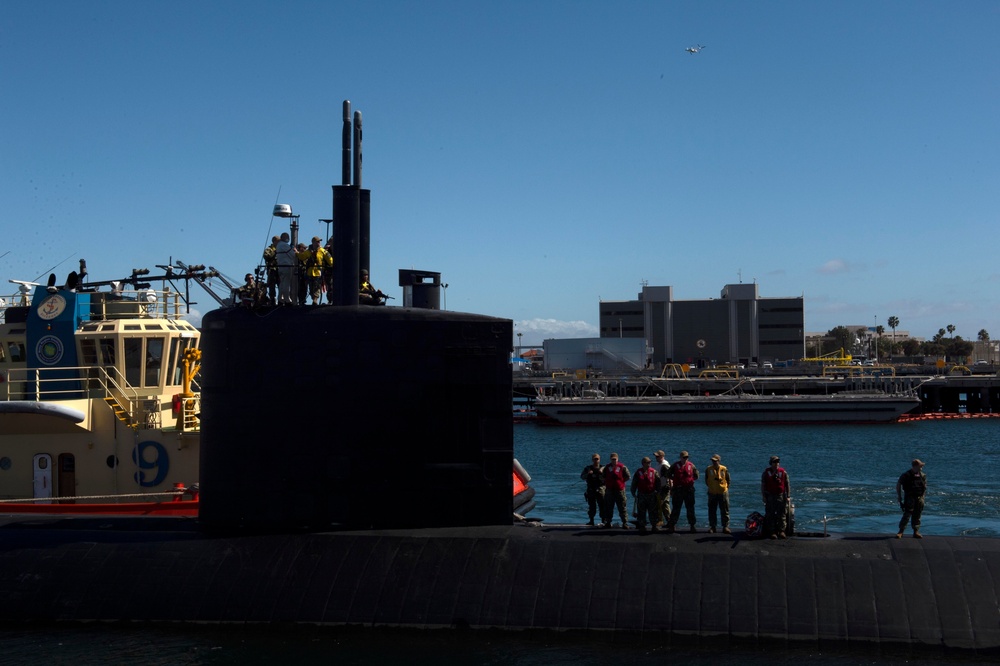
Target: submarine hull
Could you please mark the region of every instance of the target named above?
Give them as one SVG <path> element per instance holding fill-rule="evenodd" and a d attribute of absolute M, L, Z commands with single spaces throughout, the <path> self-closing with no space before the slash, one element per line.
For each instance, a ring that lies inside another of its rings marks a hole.
<path fill-rule="evenodd" d="M 524 525 L 391 530 L 365 530 L 324 533 L 211 535 L 200 532 L 189 518 L 101 518 L 0 521 L 0 620 L 125 621 L 239 623 L 278 622 L 424 628 L 450 627 L 608 631 L 807 642 L 824 644 L 898 644 L 995 652 L 1000 648 L 1000 576 L 1000 539 L 927 536 L 921 540 L 866 534 L 794 538 L 778 542 L 725 535 L 641 535 L 575 526 L 532 527 Z"/>

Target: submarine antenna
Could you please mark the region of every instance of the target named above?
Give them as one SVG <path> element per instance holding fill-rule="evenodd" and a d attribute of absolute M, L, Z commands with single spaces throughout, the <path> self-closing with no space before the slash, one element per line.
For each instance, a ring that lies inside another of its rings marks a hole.
<path fill-rule="evenodd" d="M 354 111 L 354 118 L 353 144 L 354 160 L 354 180 L 353 185 L 360 189 L 362 185 L 362 115 L 360 111 Z"/>
<path fill-rule="evenodd" d="M 350 100 L 344 100 L 343 105 L 342 157 L 342 185 L 346 186 L 350 185 L 351 173 L 351 104 Z"/>

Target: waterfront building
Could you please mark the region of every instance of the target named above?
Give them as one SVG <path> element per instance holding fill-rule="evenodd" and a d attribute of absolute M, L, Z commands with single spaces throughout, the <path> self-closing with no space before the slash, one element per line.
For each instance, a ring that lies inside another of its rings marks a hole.
<path fill-rule="evenodd" d="M 627 338 L 587 338 L 565 339 L 546 339 L 543 344 L 544 350 L 544 367 L 546 371 L 584 370 L 588 373 L 613 374 L 629 374 L 646 369 L 650 362 L 650 352 L 645 343 L 645 339 Z"/>
<path fill-rule="evenodd" d="M 635 301 L 600 301 L 600 338 L 642 338 L 649 345 L 651 361 L 658 366 L 664 363 L 686 363 L 704 368 L 714 363 L 755 364 L 787 359 L 798 359 L 804 355 L 804 299 L 800 297 L 763 298 L 759 296 L 757 283 L 725 285 L 718 299 L 694 300 L 674 300 L 672 286 L 644 286 Z"/>

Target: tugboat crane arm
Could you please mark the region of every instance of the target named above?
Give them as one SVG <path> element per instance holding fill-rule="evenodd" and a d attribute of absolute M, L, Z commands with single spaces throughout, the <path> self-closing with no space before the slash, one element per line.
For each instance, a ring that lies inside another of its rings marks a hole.
<path fill-rule="evenodd" d="M 218 272 L 213 269 L 206 270 L 204 265 L 187 265 L 177 260 L 176 264 L 183 272 L 176 272 L 175 266 L 165 265 L 156 265 L 165 271 L 163 275 L 149 275 L 149 268 L 133 269 L 131 276 L 116 280 L 89 282 L 84 286 L 88 291 L 103 286 L 114 286 L 115 283 L 132 285 L 136 289 L 148 289 L 151 282 L 170 283 L 176 292 L 181 293 L 181 289 L 177 288 L 174 281 L 181 279 L 185 281 L 184 296 L 185 303 L 189 311 L 191 304 L 197 304 L 191 301 L 187 282 L 192 279 L 200 285 L 222 306 L 226 306 L 226 302 L 211 290 L 206 283 L 208 278 L 219 277 L 229 288 L 233 287 Z"/>
<path fill-rule="evenodd" d="M 234 287 L 231 283 L 221 276 L 221 274 L 213 268 L 210 267 L 206 273 L 204 265 L 188 265 L 178 259 L 175 264 L 186 271 L 183 275 L 174 275 L 173 277 L 181 277 L 185 279 L 185 286 L 187 291 L 187 280 L 192 279 L 198 284 L 222 307 L 226 307 L 228 304 L 206 284 L 206 278 L 218 277 L 231 291 Z M 189 306 L 193 303 L 189 300 L 189 293 L 186 293 L 186 300 Z"/>

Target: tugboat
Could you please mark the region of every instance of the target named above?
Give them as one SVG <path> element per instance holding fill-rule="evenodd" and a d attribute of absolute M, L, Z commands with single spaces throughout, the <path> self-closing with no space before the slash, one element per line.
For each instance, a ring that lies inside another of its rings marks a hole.
<path fill-rule="evenodd" d="M 196 379 L 200 365 L 200 331 L 185 318 L 190 304 L 189 282 L 196 281 L 223 305 L 227 302 L 206 285 L 208 279 L 218 277 L 230 290 L 232 286 L 215 271 L 183 264 L 161 266 L 164 275 L 150 275 L 148 269 L 138 269 L 122 280 L 87 283 L 86 261 L 81 260 L 80 272 L 71 272 L 65 284 L 57 287 L 54 274 L 45 286 L 21 281 L 18 293 L 0 304 L 0 513 L 107 513 L 196 515 L 200 440 L 200 396 Z"/>

